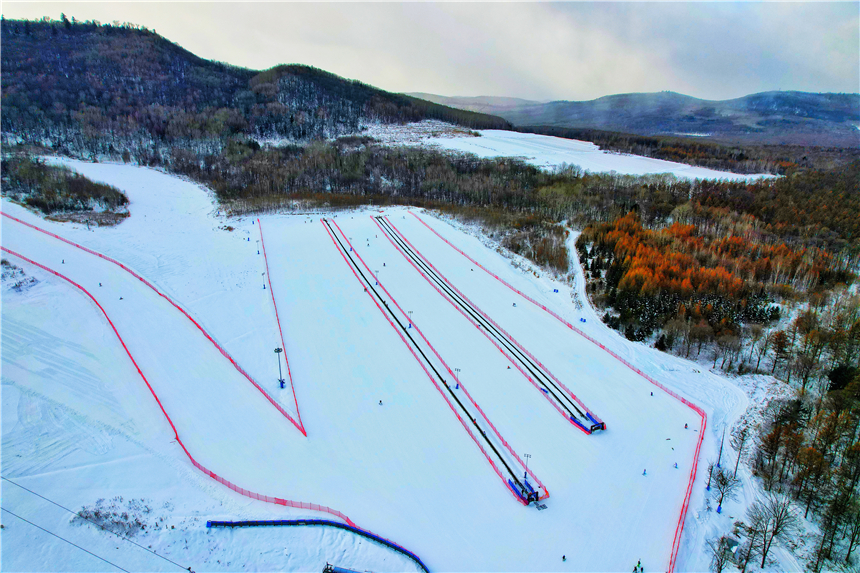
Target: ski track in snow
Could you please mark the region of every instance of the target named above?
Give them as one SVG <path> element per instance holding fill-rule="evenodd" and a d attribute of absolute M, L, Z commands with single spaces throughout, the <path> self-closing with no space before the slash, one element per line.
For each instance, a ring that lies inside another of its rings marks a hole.
<path fill-rule="evenodd" d="M 665 570 L 688 473 L 680 470 L 693 454 L 693 413 L 669 397 L 649 396 L 652 386 L 541 311 L 511 306 L 514 294 L 462 258 L 400 208 L 384 211 L 406 235 L 454 284 L 542 361 L 607 423 L 608 431 L 587 437 L 567 424 L 519 373 L 507 369 L 504 357 L 415 272 L 382 235 L 364 210 L 334 217 L 404 309 L 413 310 L 426 335 L 449 364 L 462 369 L 461 378 L 516 450 L 533 454 L 530 463 L 552 493 L 544 512 L 515 503 L 410 356 L 355 283 L 317 219 L 294 215 L 263 216 L 271 277 L 267 279 L 253 219 L 229 220 L 235 231 L 227 232 L 209 194 L 195 185 L 147 168 L 60 160 L 89 177 L 118 186 L 129 194 L 131 217 L 119 226 L 89 231 L 80 225 L 51 223 L 5 200 L 3 211 L 122 261 L 181 303 L 285 407 L 294 405 L 292 393 L 278 390 L 273 349 L 280 341 L 266 280 L 272 280 L 291 368 L 308 436 L 304 438 L 219 355 L 204 347 L 182 321 L 155 310 L 166 303 L 142 292 L 103 261 L 18 225 L 3 222 L 3 244 L 78 277 L 116 314 L 133 352 L 160 381 L 182 436 L 219 473 L 248 489 L 321 502 L 347 512 L 356 522 L 414 551 L 434 570 L 627 570 L 640 558 L 647 570 Z M 104 350 L 114 343 L 83 299 L 77 302 L 55 278 L 22 263 L 41 283 L 21 295 L 3 292 L 4 471 L 75 499 L 78 506 L 112 494 L 134 464 L 153 467 L 166 492 L 188 500 L 182 511 L 211 508 L 217 499 L 223 518 L 289 518 L 303 513 L 246 500 L 194 473 L 124 355 Z M 427 216 L 429 224 L 492 271 L 578 326 L 639 368 L 703 407 L 711 421 L 700 458 L 703 467 L 719 446 L 719 432 L 747 409 L 746 395 L 735 386 L 689 362 L 626 341 L 602 324 L 592 308 L 573 309 L 569 286 L 523 272 L 478 239 Z M 676 570 L 698 567 L 707 524 L 702 518 L 705 471 L 699 471 Z M 65 459 L 93 457 L 100 487 L 70 493 L 64 474 L 95 471 L 58 469 Z M 64 408 L 70 412 L 48 447 L 28 449 L 20 427 L 45 428 Z M 33 395 L 35 413 L 7 429 L 7 396 L 20 407 Z M 376 561 L 391 553 L 363 549 L 364 566 L 384 570 Z M 584 281 L 579 268 L 575 287 L 584 301 Z M 266 531 L 259 538 L 287 538 L 286 533 Z M 133 476 L 139 492 L 147 491 L 146 479 Z M 230 534 L 256 540 L 256 532 Z M 201 535 L 198 522 L 186 535 Z M 24 459 L 9 463 L 9 451 Z M 54 324 L 54 313 L 69 317 Z"/>

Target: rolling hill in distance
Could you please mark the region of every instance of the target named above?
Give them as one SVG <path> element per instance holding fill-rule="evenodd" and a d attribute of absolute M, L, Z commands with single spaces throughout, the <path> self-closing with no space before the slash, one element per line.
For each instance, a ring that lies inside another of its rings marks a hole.
<path fill-rule="evenodd" d="M 164 140 L 195 140 L 241 134 L 257 137 L 306 141 L 355 133 L 368 122 L 397 123 L 435 119 L 475 129 L 510 129 L 510 124 L 501 118 L 465 111 L 386 91 L 309 66 L 284 64 L 261 72 L 203 59 L 148 29 L 129 26 L 102 26 L 92 23 L 3 20 L 2 25 L 2 130 L 39 140 L 62 141 L 73 139 L 80 133 L 88 137 L 115 137 Z"/>
<path fill-rule="evenodd" d="M 517 126 L 544 126 L 591 129 L 655 136 L 699 137 L 725 143 L 799 145 L 834 147 L 860 147 L 860 94 L 812 93 L 793 91 L 773 91 L 754 94 L 735 99 L 719 101 L 705 100 L 667 91 L 655 93 L 638 93 L 611 95 L 588 101 L 561 101 L 543 102 L 501 97 L 447 97 L 424 93 L 409 94 L 437 103 L 462 109 L 500 116 Z"/>

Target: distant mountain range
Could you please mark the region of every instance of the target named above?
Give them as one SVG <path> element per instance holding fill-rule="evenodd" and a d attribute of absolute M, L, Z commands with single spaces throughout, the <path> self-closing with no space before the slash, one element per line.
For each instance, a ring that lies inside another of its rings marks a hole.
<path fill-rule="evenodd" d="M 860 147 L 860 94 L 811 93 L 792 91 L 774 91 L 754 94 L 735 99 L 719 101 L 703 100 L 672 92 L 619 94 L 588 101 L 562 101 L 542 102 L 500 97 L 447 97 L 424 93 L 410 95 L 448 106 L 500 116 L 519 126 L 544 126 L 582 128 L 655 136 L 701 137 L 726 143 L 788 144 L 845 147 Z"/>

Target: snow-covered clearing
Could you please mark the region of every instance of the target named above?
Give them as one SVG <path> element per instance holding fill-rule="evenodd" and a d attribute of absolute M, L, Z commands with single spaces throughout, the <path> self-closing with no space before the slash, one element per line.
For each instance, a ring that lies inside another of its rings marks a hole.
<path fill-rule="evenodd" d="M 267 495 L 322 504 L 341 511 L 358 524 L 417 553 L 432 570 L 564 571 L 629 570 L 639 560 L 651 572 L 667 569 L 696 442 L 698 415 L 470 263 L 402 208 L 382 212 L 458 288 L 540 360 L 607 424 L 608 431 L 587 436 L 568 423 L 486 338 L 429 285 L 383 235 L 366 210 L 333 215 L 335 221 L 402 308 L 413 311 L 413 318 L 516 452 L 531 454 L 529 465 L 551 492 L 544 511 L 516 503 L 398 336 L 356 280 L 316 215 L 261 216 L 271 277 L 266 277 L 255 218 L 225 220 L 201 187 L 147 168 L 62 160 L 90 178 L 117 186 L 129 195 L 131 217 L 116 227 L 87 230 L 84 225 L 51 223 L 5 200 L 3 211 L 123 262 L 176 301 L 290 413 L 296 409 L 291 391 L 278 389 L 275 347 L 281 343 L 267 280 L 274 290 L 306 438 L 169 303 L 115 265 L 3 217 L 2 245 L 64 274 L 94 294 L 114 323 L 173 421 L 188 451 L 204 466 L 244 488 Z M 363 570 L 414 570 L 415 564 L 381 546 L 348 533 L 317 528 L 205 529 L 206 519 L 327 518 L 326 514 L 281 507 L 244 498 L 196 471 L 175 441 L 169 425 L 95 304 L 69 284 L 11 255 L 3 256 L 40 281 L 27 289 L 3 291 L 3 476 L 73 509 L 116 497 L 143 499 L 171 530 L 149 524 L 136 540 L 194 570 L 273 569 L 320 570 L 325 561 Z M 722 426 L 744 413 L 748 400 L 739 388 L 691 363 L 626 341 L 604 326 L 590 306 L 576 311 L 566 284 L 512 266 L 509 259 L 458 229 L 417 210 L 425 222 L 494 273 L 565 318 L 650 375 L 704 408 L 710 419 L 700 460 L 715 458 Z M 170 570 L 176 566 L 87 526 L 70 523 L 70 514 L 3 481 L 3 506 L 127 569 Z M 3 513 L 3 569 L 112 570 L 108 565 Z M 707 533 L 702 467 L 696 479 L 677 570 L 701 570 L 703 538 Z"/>
<path fill-rule="evenodd" d="M 401 126 L 389 126 L 372 128 L 366 133 L 377 138 L 387 145 L 415 145 L 476 155 L 482 158 L 520 158 L 528 163 L 544 169 L 553 170 L 565 165 L 575 165 L 588 172 L 613 172 L 624 175 L 650 175 L 667 173 L 682 179 L 717 179 L 751 181 L 774 176 L 767 174 L 738 174 L 645 157 L 601 150 L 596 144 L 589 142 L 541 135 L 499 130 L 479 130 L 480 137 L 475 137 L 470 133 L 459 133 L 453 129 L 444 130 L 442 123 L 425 121 Z"/>

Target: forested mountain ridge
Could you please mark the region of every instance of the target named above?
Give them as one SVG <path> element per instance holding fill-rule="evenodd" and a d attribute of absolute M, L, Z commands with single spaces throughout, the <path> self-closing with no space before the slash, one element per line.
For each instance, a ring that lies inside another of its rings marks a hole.
<path fill-rule="evenodd" d="M 455 107 L 499 115 L 519 126 L 546 126 L 601 130 L 642 135 L 693 136 L 726 143 L 832 146 L 860 148 L 860 94 L 814 93 L 791 91 L 771 91 L 720 101 L 705 100 L 672 92 L 617 94 L 588 101 L 516 102 L 509 98 L 466 98 L 427 95 L 427 99 Z"/>
<path fill-rule="evenodd" d="M 304 141 L 358 132 L 360 126 L 371 122 L 398 123 L 428 119 L 437 119 L 472 128 L 510 128 L 509 123 L 500 118 L 464 111 L 389 92 L 303 65 L 280 66 L 261 72 L 204 60 L 149 30 L 129 25 L 101 25 L 96 22 L 2 20 L 2 131 L 59 147 L 78 137 L 127 138 L 145 141 L 218 139 L 233 134 Z"/>

